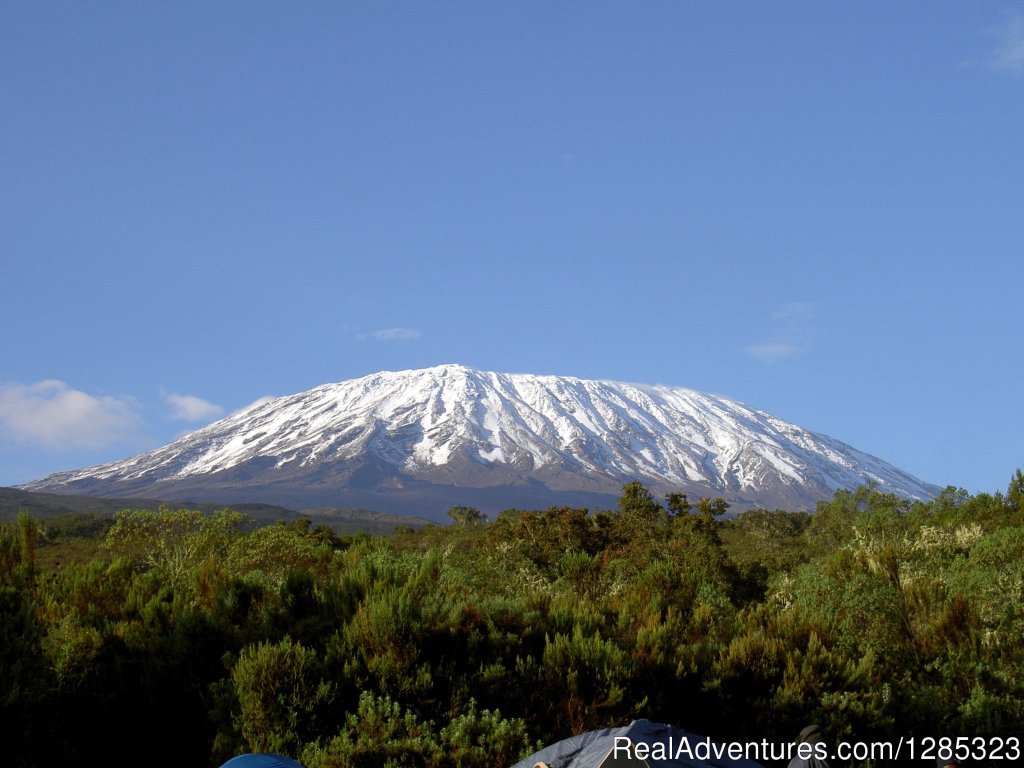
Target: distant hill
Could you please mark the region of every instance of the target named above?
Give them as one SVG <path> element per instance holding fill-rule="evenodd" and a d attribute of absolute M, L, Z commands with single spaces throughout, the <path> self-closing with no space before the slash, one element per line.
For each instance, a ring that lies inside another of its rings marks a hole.
<path fill-rule="evenodd" d="M 883 491 L 923 501 L 940 490 L 885 462 L 830 437 L 814 433 L 737 402 L 683 388 L 522 374 L 503 374 L 447 365 L 422 370 L 385 372 L 255 404 L 158 449 L 120 461 L 58 474 L 21 486 L 27 490 L 120 497 L 136 496 L 221 503 L 244 501 L 277 504 L 294 509 L 323 506 L 372 509 L 444 519 L 445 509 L 456 504 L 473 506 L 492 514 L 506 508 L 541 508 L 555 505 L 612 507 L 623 482 L 638 479 L 658 494 L 674 491 L 725 498 L 737 510 L 755 507 L 810 510 L 837 490 L 873 482 Z"/>
<path fill-rule="evenodd" d="M 362 509 L 322 508 L 306 510 L 294 510 L 281 506 L 253 503 L 228 504 L 201 502 L 169 502 L 147 498 L 109 498 L 34 492 L 16 488 L 0 487 L 0 522 L 13 522 L 23 509 L 38 520 L 79 514 L 111 516 L 125 509 L 157 509 L 162 505 L 195 509 L 205 512 L 211 512 L 228 507 L 249 517 L 258 525 L 270 524 L 279 520 L 288 521 L 307 517 L 313 525 L 326 525 L 339 534 L 363 533 L 384 534 L 393 532 L 396 525 L 408 525 L 417 528 L 431 523 L 427 519 L 383 513 Z"/>

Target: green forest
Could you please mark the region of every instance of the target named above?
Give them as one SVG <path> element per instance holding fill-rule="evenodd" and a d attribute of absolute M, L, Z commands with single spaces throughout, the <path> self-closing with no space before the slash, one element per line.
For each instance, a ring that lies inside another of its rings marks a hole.
<path fill-rule="evenodd" d="M 1018 469 L 1005 492 L 973 494 L 950 487 L 929 503 L 907 501 L 870 487 L 838 492 L 812 513 L 756 510 L 730 516 L 725 501 L 677 494 L 658 499 L 638 482 L 624 485 L 616 509 L 506 510 L 491 522 L 473 508 L 453 507 L 451 526 L 398 527 L 391 536 L 345 535 L 301 520 L 258 526 L 236 511 L 126 510 L 111 518 L 83 515 L 40 521 L 27 514 L 0 528 L 0 754 L 13 766 L 67 765 L 97 760 L 117 765 L 213 766 L 242 751 L 291 755 L 309 768 L 506 767 L 541 746 L 582 731 L 647 717 L 721 740 L 760 739 L 788 742 L 808 723 L 818 722 L 831 739 L 864 740 L 903 736 L 1007 735 L 1024 733 L 1024 477 Z"/>

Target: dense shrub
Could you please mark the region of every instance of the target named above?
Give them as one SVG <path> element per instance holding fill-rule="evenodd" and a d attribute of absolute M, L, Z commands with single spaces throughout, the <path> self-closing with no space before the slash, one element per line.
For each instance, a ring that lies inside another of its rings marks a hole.
<path fill-rule="evenodd" d="M 105 534 L 106 559 L 49 571 L 37 555 L 48 543 L 28 516 L 0 530 L 0 741 L 10 765 L 52 764 L 96 758 L 127 765 L 138 750 L 164 737 L 152 765 L 214 764 L 241 750 L 283 751 L 313 766 L 499 766 L 571 733 L 648 716 L 721 738 L 787 739 L 809 721 L 819 721 L 834 738 L 879 739 L 902 735 L 1006 735 L 1024 730 L 1024 476 L 1016 474 L 1006 494 L 971 494 L 950 488 L 930 503 L 911 503 L 868 488 L 838 492 L 813 514 L 756 510 L 723 521 L 724 503 L 672 494 L 664 505 L 637 482 L 628 485 L 615 512 L 564 508 L 505 512 L 492 523 L 457 507 L 457 524 L 384 538 L 358 537 L 345 541 L 294 522 L 255 529 L 238 514 L 168 510 L 123 512 Z"/>

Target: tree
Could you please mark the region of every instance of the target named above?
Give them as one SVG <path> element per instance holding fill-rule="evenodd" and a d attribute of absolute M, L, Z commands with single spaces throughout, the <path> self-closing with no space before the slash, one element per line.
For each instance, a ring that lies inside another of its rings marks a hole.
<path fill-rule="evenodd" d="M 15 583 L 22 578 L 29 584 L 34 583 L 36 568 L 36 557 L 38 534 L 38 525 L 28 512 L 22 510 L 18 515 L 16 522 L 13 526 L 0 525 L 0 584 L 7 582 Z"/>
<path fill-rule="evenodd" d="M 18 565 L 21 561 L 20 551 L 16 534 L 7 525 L 0 525 L 0 586 L 9 583 L 13 583 L 16 577 Z"/>
<path fill-rule="evenodd" d="M 618 500 L 618 514 L 612 516 L 608 530 L 608 542 L 614 548 L 628 548 L 632 550 L 630 556 L 645 559 L 652 553 L 652 546 L 656 546 L 665 539 L 670 520 L 664 509 L 655 499 L 652 493 L 639 481 L 634 480 L 622 486 L 621 494 Z"/>
<path fill-rule="evenodd" d="M 22 510 L 19 514 L 17 520 L 18 535 L 21 561 L 25 568 L 30 582 L 34 577 L 36 566 L 36 556 L 38 533 L 38 526 L 28 512 Z"/>
<path fill-rule="evenodd" d="M 623 485 L 618 502 L 618 507 L 620 514 L 637 518 L 651 520 L 656 519 L 664 509 L 655 501 L 652 493 L 639 481 L 634 480 Z"/>
<path fill-rule="evenodd" d="M 694 506 L 690 504 L 685 493 L 673 492 L 666 497 L 670 514 L 674 521 L 673 526 L 676 531 L 688 534 L 697 534 L 716 546 L 721 546 L 719 530 L 720 524 L 718 520 L 728 509 L 729 505 L 723 498 L 700 497 Z"/>
<path fill-rule="evenodd" d="M 708 497 L 701 497 L 696 504 L 696 509 L 699 514 L 707 519 L 714 519 L 724 514 L 727 510 L 729 506 L 728 502 L 724 499 L 719 497 L 714 498 Z"/>
<path fill-rule="evenodd" d="M 1024 510 L 1024 474 L 1019 467 L 1012 478 L 1007 490 L 1006 499 L 1006 504 L 1011 510 L 1019 512 Z"/>
<path fill-rule="evenodd" d="M 447 514 L 453 520 L 455 524 L 460 526 L 469 527 L 480 525 L 486 522 L 487 518 L 480 510 L 470 507 L 457 505 L 449 508 Z"/>
<path fill-rule="evenodd" d="M 222 510 L 208 516 L 197 510 L 173 510 L 163 507 L 156 512 L 145 510 L 125 510 L 116 515 L 116 522 L 107 535 L 105 546 L 114 553 L 123 555 L 150 568 L 161 567 L 173 586 L 210 556 L 224 557 L 231 541 L 241 533 L 246 521 L 242 514 L 228 510 Z"/>
<path fill-rule="evenodd" d="M 297 755 L 302 745 L 316 733 L 317 714 L 334 696 L 334 686 L 320 678 L 319 663 L 315 651 L 306 648 L 287 637 L 277 644 L 262 643 L 244 648 L 231 674 L 240 708 L 238 724 L 244 740 L 250 749 L 257 752 L 275 752 Z"/>
<path fill-rule="evenodd" d="M 672 492 L 666 495 L 667 507 L 671 515 L 675 516 L 680 515 L 687 515 L 692 507 L 688 500 L 686 493 L 680 492 Z"/>

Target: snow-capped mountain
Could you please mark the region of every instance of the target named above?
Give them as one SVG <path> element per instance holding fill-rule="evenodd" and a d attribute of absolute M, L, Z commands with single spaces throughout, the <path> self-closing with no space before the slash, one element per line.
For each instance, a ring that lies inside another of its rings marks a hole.
<path fill-rule="evenodd" d="M 930 498 L 938 489 L 889 464 L 824 435 L 813 433 L 737 402 L 682 388 L 535 375 L 483 372 L 454 364 L 429 369 L 380 373 L 257 403 L 155 450 L 112 463 L 56 474 L 21 487 L 29 490 L 200 501 L 258 501 L 296 506 L 355 506 L 436 516 L 452 504 L 476 505 L 486 511 L 563 504 L 610 507 L 623 482 L 637 478 L 656 491 L 682 490 L 690 494 L 723 496 L 739 509 L 754 506 L 810 509 L 838 488 L 852 488 L 872 480 L 882 490 L 913 498 Z"/>

